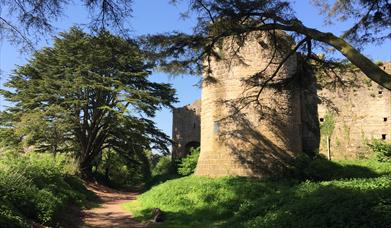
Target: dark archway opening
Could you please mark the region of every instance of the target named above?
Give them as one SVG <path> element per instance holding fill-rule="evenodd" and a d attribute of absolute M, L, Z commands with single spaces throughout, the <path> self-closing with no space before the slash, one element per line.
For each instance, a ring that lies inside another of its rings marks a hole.
<path fill-rule="evenodd" d="M 200 147 L 200 142 L 196 141 L 192 141 L 190 142 L 185 145 L 185 149 L 186 155 L 192 154 L 191 153 L 191 148 L 195 148 L 193 149 Z"/>

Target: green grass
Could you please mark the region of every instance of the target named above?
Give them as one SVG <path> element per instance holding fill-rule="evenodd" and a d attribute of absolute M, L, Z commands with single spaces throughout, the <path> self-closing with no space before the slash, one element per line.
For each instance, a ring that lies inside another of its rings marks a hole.
<path fill-rule="evenodd" d="M 319 180 L 319 175 L 313 180 L 266 180 L 262 181 L 249 178 L 230 177 L 222 178 L 211 178 L 191 176 L 169 181 L 154 187 L 140 196 L 137 201 L 125 204 L 124 207 L 133 213 L 140 220 L 147 220 L 151 218 L 151 212 L 153 208 L 159 208 L 165 213 L 165 220 L 161 226 L 166 227 L 306 227 L 391 227 L 391 164 L 368 160 L 360 161 L 341 161 L 336 163 L 316 164 L 313 168 L 327 173 L 326 177 L 327 181 Z"/>

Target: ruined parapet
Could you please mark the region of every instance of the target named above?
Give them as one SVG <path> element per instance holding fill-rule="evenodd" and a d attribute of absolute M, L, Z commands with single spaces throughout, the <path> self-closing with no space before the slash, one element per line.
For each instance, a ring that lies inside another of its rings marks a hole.
<path fill-rule="evenodd" d="M 275 54 L 270 46 L 272 45 L 271 38 L 263 33 L 253 33 L 248 36 L 245 42 L 238 47 L 230 37 L 226 39 L 220 50 L 215 51 L 220 54 L 221 60 L 212 59 L 210 63 L 211 75 L 206 75 L 202 90 L 201 128 L 201 152 L 196 171 L 196 175 L 207 176 L 253 176 L 262 177 L 274 175 L 280 175 L 293 159 L 302 149 L 300 101 L 300 92 L 297 87 L 294 78 L 297 68 L 296 54 L 291 55 L 278 72 L 276 76 L 269 80 L 268 86 L 264 87 L 258 97 L 261 86 L 255 86 L 267 80 L 276 70 L 282 59 L 286 57 L 291 48 L 287 36 L 280 33 L 282 41 Z"/>
<path fill-rule="evenodd" d="M 201 100 L 196 100 L 193 104 L 187 105 L 183 107 L 173 109 L 173 140 L 174 142 L 172 150 L 172 157 L 174 161 L 185 156 L 189 154 L 191 147 L 200 147 L 200 128 Z"/>
<path fill-rule="evenodd" d="M 326 156 L 330 156 L 331 159 L 353 159 L 369 157 L 372 154 L 367 145 L 374 139 L 379 139 L 391 142 L 391 91 L 384 88 L 373 82 L 362 73 L 357 70 L 356 74 L 348 73 L 340 76 L 345 81 L 346 87 L 340 86 L 335 88 L 323 89 L 317 92 L 322 101 L 318 108 L 320 125 L 333 125 L 331 133 L 329 144 L 327 144 L 327 135 L 322 134 L 320 146 L 320 152 Z M 381 67 L 387 72 L 391 72 L 391 62 L 383 63 Z"/>

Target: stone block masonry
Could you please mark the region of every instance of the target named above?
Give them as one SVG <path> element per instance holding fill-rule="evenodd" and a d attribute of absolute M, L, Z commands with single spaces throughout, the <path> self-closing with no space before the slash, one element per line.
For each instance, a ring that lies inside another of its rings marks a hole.
<path fill-rule="evenodd" d="M 282 67 L 271 83 L 282 84 L 287 81 L 287 85 L 277 88 L 268 87 L 263 90 L 260 97 L 256 97 L 260 87 L 249 87 L 245 80 L 250 80 L 263 69 L 267 69 L 266 75 L 271 75 L 276 69 L 280 60 L 287 55 L 286 51 L 274 56 L 268 48 L 264 48 L 262 44 L 271 42 L 266 34 L 254 33 L 249 36 L 244 44 L 238 50 L 234 41 L 227 39 L 220 51 L 222 60 L 213 60 L 211 64 L 212 72 L 213 82 L 203 84 L 201 103 L 201 152 L 196 171 L 196 175 L 209 176 L 253 176 L 262 177 L 277 174 L 281 174 L 297 153 L 302 151 L 301 134 L 300 94 L 293 79 L 296 72 L 296 56 L 292 55 Z M 240 100 L 244 98 L 259 100 L 259 105 L 255 105 L 251 100 Z M 289 50 L 290 46 L 286 45 L 284 50 Z M 255 79 L 260 81 L 265 77 L 260 77 Z"/>
<path fill-rule="evenodd" d="M 190 153 L 190 148 L 200 146 L 200 128 L 201 100 L 197 100 L 192 104 L 179 108 L 173 109 L 173 127 L 172 132 L 174 144 L 172 150 L 172 158 L 174 161 L 187 155 Z"/>
<path fill-rule="evenodd" d="M 276 76 L 268 83 L 272 85 L 265 87 L 258 97 L 258 93 L 264 80 L 274 73 L 281 61 L 291 49 L 291 42 L 288 36 L 279 32 L 280 40 L 277 53 L 272 52 L 270 37 L 263 33 L 254 33 L 249 35 L 244 43 L 238 44 L 232 38 L 227 38 L 221 47 L 215 52 L 220 54 L 220 59 L 211 59 L 211 75 L 205 75 L 201 100 L 187 106 L 173 110 L 173 138 L 174 142 L 172 154 L 174 160 L 189 155 L 189 148 L 201 145 L 201 152 L 195 175 L 206 176 L 246 176 L 263 177 L 285 175 L 294 158 L 302 152 L 309 154 L 319 152 L 333 159 L 353 159 L 369 157 L 370 153 L 367 144 L 376 139 L 391 142 L 391 92 L 377 85 L 360 72 L 341 75 L 346 86 L 317 90 L 316 78 L 300 64 L 300 56 L 295 54 L 289 57 Z M 382 68 L 391 73 L 391 63 L 383 63 Z M 327 145 L 326 132 L 327 127 L 330 141 Z"/>
<path fill-rule="evenodd" d="M 342 77 L 346 82 L 354 81 L 354 84 L 344 87 L 338 87 L 334 89 L 323 89 L 318 91 L 318 95 L 324 102 L 320 103 L 318 107 L 320 125 L 325 124 L 326 116 L 331 117 L 334 123 L 334 127 L 330 137 L 329 151 L 327 147 L 327 139 L 325 135 L 321 136 L 320 152 L 326 156 L 330 156 L 331 159 L 357 159 L 370 157 L 372 155 L 367 145 L 374 139 L 384 140 L 391 143 L 391 91 L 383 88 L 375 83 L 370 81 L 363 73 L 358 72 L 355 74 L 349 74 Z M 387 72 L 391 72 L 391 62 L 383 63 L 381 67 Z"/>

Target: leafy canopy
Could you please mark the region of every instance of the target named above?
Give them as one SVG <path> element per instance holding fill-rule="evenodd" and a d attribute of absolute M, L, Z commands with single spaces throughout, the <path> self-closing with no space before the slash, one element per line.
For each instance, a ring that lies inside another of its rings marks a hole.
<path fill-rule="evenodd" d="M 330 22 L 336 19 L 352 21 L 352 26 L 340 38 L 334 34 L 307 27 L 295 15 L 290 5 L 294 1 L 276 0 L 168 0 L 168 2 L 183 2 L 188 3 L 189 12 L 196 13 L 197 23 L 192 34 L 174 33 L 153 36 L 151 46 L 161 45 L 162 49 L 158 55 L 163 69 L 176 73 L 189 72 L 200 72 L 202 59 L 206 57 L 214 56 L 213 50 L 216 44 L 225 37 L 232 36 L 242 37 L 253 31 L 267 31 L 272 33 L 276 30 L 288 31 L 298 39 L 298 44 L 294 51 L 302 49 L 309 59 L 317 61 L 322 68 L 333 68 L 340 67 L 340 65 L 318 58 L 313 53 L 313 47 L 320 45 L 325 51 L 331 47 L 341 53 L 354 65 L 361 69 L 369 78 L 387 89 L 391 90 L 391 75 L 385 72 L 365 56 L 360 53 L 360 47 L 364 44 L 375 42 L 383 42 L 390 39 L 391 13 L 391 3 L 387 0 L 307 0 L 319 6 L 326 15 L 326 20 Z M 33 47 L 32 41 L 53 30 L 53 21 L 60 19 L 65 9 L 72 1 L 64 0 L 28 0 L 24 1 L 0 0 L 0 7 L 4 13 L 0 17 L 0 38 Z M 122 35 L 127 35 L 129 26 L 128 21 L 132 12 L 132 0 L 80 0 L 75 2 L 86 7 L 89 11 L 91 19 L 88 23 L 94 31 L 100 31 L 108 28 Z M 169 56 L 168 60 L 163 58 L 162 54 Z"/>
<path fill-rule="evenodd" d="M 66 8 L 70 5 L 81 5 L 86 9 L 90 19 L 87 25 L 91 28 L 99 31 L 109 27 L 114 31 L 125 34 L 127 29 L 124 27 L 131 15 L 132 11 L 132 0 L 81 0 L 77 1 L 63 0 L 15 0 L 0 0 L 0 8 L 2 12 L 0 16 L 0 39 L 4 39 L 13 43 L 22 45 L 24 51 L 34 48 L 35 41 L 39 41 L 45 35 L 50 34 L 57 29 L 52 23 L 61 19 Z"/>
<path fill-rule="evenodd" d="M 6 84 L 10 90 L 1 90 L 4 97 L 15 105 L 4 112 L 2 124 L 5 131 L 13 130 L 13 133 L 19 137 L 25 146 L 34 145 L 37 150 L 48 150 L 53 152 L 66 151 L 74 153 L 79 158 L 82 170 L 90 172 L 93 161 L 99 159 L 104 149 L 112 149 L 131 162 L 136 163 L 145 159 L 144 150 L 152 148 L 168 152 L 167 144 L 169 140 L 168 136 L 157 129 L 149 118 L 154 116 L 156 111 L 164 106 L 169 106 L 176 100 L 174 89 L 168 84 L 149 82 L 148 77 L 152 66 L 145 61 L 136 44 L 131 40 L 126 40 L 112 35 L 108 32 L 102 31 L 96 36 L 89 35 L 76 28 L 72 28 L 69 32 L 61 33 L 59 37 L 54 40 L 54 46 L 36 52 L 26 65 L 18 67 Z"/>
<path fill-rule="evenodd" d="M 353 20 L 354 22 L 352 26 L 343 33 L 342 37 L 359 46 L 370 43 L 384 42 L 386 40 L 391 38 L 391 34 L 389 30 L 387 32 L 391 25 L 391 3 L 387 0 L 336 0 L 332 1 L 318 0 L 312 0 L 312 2 L 320 8 L 322 13 L 326 15 L 325 19 L 327 23 L 332 23 L 344 21 Z"/>
<path fill-rule="evenodd" d="M 391 18 L 390 3 L 386 0 L 365 1 L 339 0 L 337 5 L 343 5 L 344 8 L 336 8 L 329 16 L 342 15 L 347 19 L 352 19 L 353 25 L 342 37 L 305 26 L 295 14 L 291 6 L 292 1 L 274 0 L 176 0 L 172 2 L 186 2 L 189 6 L 189 13 L 197 15 L 197 22 L 191 34 L 175 32 L 163 34 L 151 35 L 146 37 L 146 46 L 151 52 L 151 56 L 161 65 L 163 70 L 175 73 L 189 72 L 194 74 L 203 72 L 205 62 L 210 62 L 213 58 L 220 60 L 218 50 L 226 37 L 235 38 L 237 47 L 241 47 L 249 34 L 256 32 L 265 33 L 275 37 L 271 40 L 278 40 L 277 30 L 284 30 L 297 40 L 296 45 L 288 55 L 292 55 L 297 52 L 302 52 L 306 63 L 315 63 L 323 68 L 335 68 L 340 66 L 333 61 L 327 60 L 318 57 L 314 52 L 317 46 L 326 50 L 332 48 L 339 52 L 362 71 L 372 80 L 391 91 L 391 75 L 385 72 L 369 59 L 360 53 L 359 48 L 364 44 L 375 41 L 382 42 L 390 38 L 389 30 Z M 318 4 L 329 2 L 318 0 Z M 271 75 L 262 75 L 264 79 Z M 208 74 L 211 67 L 207 65 Z M 281 66 L 285 61 L 279 61 Z M 261 73 L 267 69 L 260 69 Z"/>

